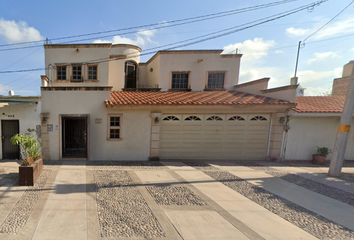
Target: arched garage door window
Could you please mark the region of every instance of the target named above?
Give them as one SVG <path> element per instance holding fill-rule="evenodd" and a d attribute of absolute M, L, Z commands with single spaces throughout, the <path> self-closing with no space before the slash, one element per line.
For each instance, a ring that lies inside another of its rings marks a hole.
<path fill-rule="evenodd" d="M 135 63 L 131 61 L 127 61 L 126 63 L 125 61 L 125 88 L 136 88 L 136 72 L 137 68 Z"/>

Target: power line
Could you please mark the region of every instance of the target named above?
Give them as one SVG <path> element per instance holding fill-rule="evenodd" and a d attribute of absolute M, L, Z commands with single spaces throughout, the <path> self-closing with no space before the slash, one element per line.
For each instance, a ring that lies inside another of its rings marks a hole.
<path fill-rule="evenodd" d="M 1 69 L 0 70 L 2 70 L 14 65 L 19 62 L 25 59 L 33 54 L 39 50 L 43 48 L 42 47 L 41 45 L 39 48 L 38 46 L 38 49 L 24 57 L 17 61 Z"/>
<path fill-rule="evenodd" d="M 354 0 L 352 1 L 343 9 L 337 14 L 322 26 L 317 30 L 311 34 L 306 38 L 303 40 L 303 44 L 304 44 L 306 40 L 310 38 L 310 37 L 314 35 L 321 30 L 331 22 L 342 13 L 354 2 Z"/>
<path fill-rule="evenodd" d="M 269 17 L 254 21 L 250 22 L 255 24 L 239 28 L 239 27 L 242 26 L 249 24 L 250 23 L 240 25 L 235 27 L 229 28 L 209 34 L 203 35 L 203 36 L 186 40 L 175 43 L 169 44 L 162 46 L 163 47 L 172 45 L 197 39 L 203 37 L 207 36 L 214 35 L 214 36 L 209 37 L 192 42 L 175 46 L 172 48 L 179 48 L 187 46 L 206 41 L 221 37 L 227 35 L 247 29 L 256 26 L 288 16 L 307 9 L 328 1 L 330 0 L 324 0 L 314 3 L 305 5 L 279 14 L 273 15 Z M 36 69 L 17 70 L 9 71 L 0 71 L 0 74 L 4 73 L 25 72 L 46 70 L 50 68 L 38 68 Z M 110 61 L 115 61 L 118 59 L 109 59 L 105 58 L 101 59 L 92 60 L 82 63 L 85 64 L 92 62 L 98 63 Z M 142 53 L 138 55 L 128 56 L 126 57 L 134 57 L 146 55 L 150 54 L 155 53 L 155 51 L 151 52 Z M 238 28 L 238 29 L 215 35 L 217 33 L 229 30 L 234 28 Z M 171 50 L 171 48 L 163 50 Z M 155 49 L 156 48 L 152 48 L 148 50 Z M 257 22 L 261 20 L 264 21 Z"/>
<path fill-rule="evenodd" d="M 237 9 L 199 16 L 169 21 L 157 23 L 143 25 L 132 27 L 124 28 L 113 30 L 97 32 L 85 34 L 75 35 L 71 36 L 54 38 L 50 39 L 51 41 L 72 38 L 82 37 L 84 36 L 97 35 L 105 33 L 116 32 L 134 29 L 150 27 L 157 26 L 154 29 L 159 29 L 193 23 L 213 19 L 226 16 L 252 11 L 275 6 L 292 2 L 298 1 L 300 0 L 284 0 L 282 1 L 274 2 L 245 8 Z M 20 43 L 6 44 L 0 45 L 0 47 L 18 45 L 26 44 L 43 42 L 43 39 L 38 41 L 24 42 Z M 30 48 L 37 47 L 35 46 L 24 46 L 26 47 L 21 47 L 2 49 L 0 51 L 17 50 L 17 49 Z M 85 41 L 98 38 L 97 36 L 93 38 L 89 38 L 65 42 L 63 43 L 68 43 L 78 41 Z M 120 33 L 125 34 L 135 33 L 144 30 L 150 30 L 148 29 L 141 29 L 136 31 Z M 115 34 L 111 35 L 101 36 L 99 37 L 109 37 L 117 35 Z M 176 23 L 171 25 L 166 24 Z M 181 21 L 183 23 L 177 23 Z M 164 26 L 158 26 L 163 24 Z"/>

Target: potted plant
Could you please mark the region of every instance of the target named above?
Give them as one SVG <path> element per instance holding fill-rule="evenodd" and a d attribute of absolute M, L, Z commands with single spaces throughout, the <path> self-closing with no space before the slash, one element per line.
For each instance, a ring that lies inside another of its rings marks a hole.
<path fill-rule="evenodd" d="M 312 158 L 312 163 L 317 164 L 319 164 L 324 165 L 325 163 L 326 157 L 333 151 L 327 147 L 318 147 L 317 145 L 317 148 L 316 153 L 312 155 L 313 159 Z"/>
<path fill-rule="evenodd" d="M 19 186 L 33 186 L 36 182 L 40 175 L 43 169 L 43 160 L 41 151 L 42 147 L 41 139 L 36 140 L 34 133 L 32 131 L 27 134 L 17 134 L 12 137 L 11 141 L 13 145 L 19 145 L 22 165 L 19 168 Z"/>

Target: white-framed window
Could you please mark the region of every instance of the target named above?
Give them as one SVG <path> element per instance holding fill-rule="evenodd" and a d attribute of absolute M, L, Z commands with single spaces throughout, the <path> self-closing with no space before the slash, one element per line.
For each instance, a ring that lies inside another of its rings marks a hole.
<path fill-rule="evenodd" d="M 98 64 L 91 64 L 87 65 L 87 80 L 92 81 L 98 80 Z"/>
<path fill-rule="evenodd" d="M 224 88 L 225 78 L 225 72 L 208 72 L 207 87 L 209 89 L 222 89 Z"/>
<path fill-rule="evenodd" d="M 122 138 L 121 132 L 122 120 L 122 115 L 116 114 L 109 114 L 108 117 L 108 140 L 121 140 Z"/>
<path fill-rule="evenodd" d="M 189 72 L 172 72 L 171 87 L 171 89 L 188 89 L 189 83 Z"/>
<path fill-rule="evenodd" d="M 67 65 L 61 64 L 60 65 L 56 65 L 56 80 L 67 80 Z"/>

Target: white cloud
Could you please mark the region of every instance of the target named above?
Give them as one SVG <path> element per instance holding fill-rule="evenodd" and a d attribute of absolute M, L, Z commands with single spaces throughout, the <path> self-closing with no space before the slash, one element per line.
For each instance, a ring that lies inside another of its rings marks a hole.
<path fill-rule="evenodd" d="M 286 30 L 286 34 L 291 37 L 296 37 L 303 36 L 309 33 L 310 31 L 310 29 L 295 28 L 291 27 L 292 28 L 287 28 Z"/>
<path fill-rule="evenodd" d="M 338 56 L 335 52 L 323 52 L 321 53 L 314 53 L 314 58 L 312 58 L 308 60 L 307 61 L 308 64 L 310 64 L 317 61 L 321 61 L 326 59 L 329 58 L 334 58 Z"/>
<path fill-rule="evenodd" d="M 354 32 L 354 15 L 348 15 L 344 17 L 343 17 L 337 21 L 333 22 L 326 26 L 311 37 L 311 39 L 321 39 L 338 35 L 348 34 Z M 286 29 L 286 34 L 290 37 L 302 37 L 302 36 L 306 37 L 318 30 L 321 27 L 326 23 L 327 23 L 329 19 L 320 19 L 322 20 L 316 22 L 314 26 L 311 28 L 306 29 L 302 28 L 295 28 L 291 27 Z"/>
<path fill-rule="evenodd" d="M 298 72 L 299 82 L 305 87 L 304 83 L 310 83 L 316 81 L 321 82 L 318 80 L 326 81 L 324 82 L 332 81 L 335 75 L 333 74 L 335 74 L 333 70 L 325 71 L 320 71 L 308 70 L 304 70 L 306 71 L 302 71 Z"/>
<path fill-rule="evenodd" d="M 342 77 L 342 73 L 343 69 L 342 67 L 338 67 L 334 69 L 334 76 L 335 78 L 339 78 Z"/>
<path fill-rule="evenodd" d="M 39 31 L 32 27 L 29 27 L 27 23 L 23 21 L 19 21 L 17 24 L 15 21 L 8 21 L 1 18 L 0 21 L 0 35 L 4 37 L 6 41 L 12 43 L 12 42 L 31 41 L 35 41 L 44 39 L 41 35 Z"/>
<path fill-rule="evenodd" d="M 131 38 L 118 36 L 114 36 L 111 40 L 95 40 L 94 43 L 110 43 L 117 44 L 122 43 L 131 44 L 139 46 L 144 46 L 147 42 L 157 44 L 159 43 L 151 40 L 153 39 L 150 39 L 155 36 L 156 30 L 154 29 L 141 29 L 136 33 L 135 38 Z"/>
<path fill-rule="evenodd" d="M 314 36 L 315 39 L 320 39 L 337 35 L 341 35 L 345 34 L 352 33 L 354 32 L 354 15 L 352 15 L 341 19 L 336 22 L 332 23 L 324 28 L 315 35 Z"/>
<path fill-rule="evenodd" d="M 319 95 L 328 91 L 329 91 L 329 89 L 324 87 L 309 87 L 305 89 L 305 96 L 319 96 Z"/>
<path fill-rule="evenodd" d="M 242 61 L 243 65 L 246 62 L 251 62 L 255 60 L 258 60 L 266 56 L 269 49 L 270 48 L 276 44 L 274 40 L 265 41 L 263 38 L 256 38 L 252 40 L 247 40 L 242 43 L 231 44 L 227 46 L 224 47 L 224 49 L 223 53 L 228 53 L 238 49 L 238 52 L 243 54 Z"/>

